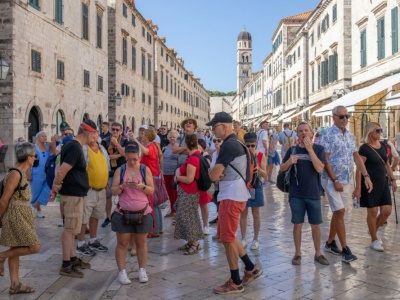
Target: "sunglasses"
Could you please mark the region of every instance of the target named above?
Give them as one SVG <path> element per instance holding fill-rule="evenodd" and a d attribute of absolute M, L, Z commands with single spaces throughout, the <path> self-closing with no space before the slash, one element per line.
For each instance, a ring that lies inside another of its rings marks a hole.
<path fill-rule="evenodd" d="M 378 134 L 383 133 L 383 129 L 376 129 L 375 132 L 376 133 Z"/>
<path fill-rule="evenodd" d="M 255 148 L 256 146 L 256 144 L 246 144 L 246 145 L 248 148 L 252 147 L 250 148 Z"/>
<path fill-rule="evenodd" d="M 220 143 L 221 141 L 221 139 L 213 139 L 213 142 L 216 143 L 216 142 Z"/>
<path fill-rule="evenodd" d="M 190 125 L 195 123 L 191 121 L 187 121 L 186 120 L 185 125 Z"/>
<path fill-rule="evenodd" d="M 137 158 L 129 158 L 125 159 L 129 162 L 131 161 L 136 162 L 140 159 Z"/>
<path fill-rule="evenodd" d="M 344 118 L 348 119 L 352 116 L 348 115 L 334 115 L 336 116 L 341 120 L 345 119 Z"/>
<path fill-rule="evenodd" d="M 113 131 L 119 132 L 121 130 L 118 128 L 111 128 L 112 132 Z"/>

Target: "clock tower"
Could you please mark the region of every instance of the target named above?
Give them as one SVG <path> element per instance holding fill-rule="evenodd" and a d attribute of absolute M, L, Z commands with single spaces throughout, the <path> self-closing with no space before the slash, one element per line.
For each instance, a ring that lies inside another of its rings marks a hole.
<path fill-rule="evenodd" d="M 237 41 L 237 93 L 240 94 L 244 86 L 249 80 L 250 76 L 252 72 L 252 41 L 251 34 L 244 28 L 242 32 L 239 33 Z"/>

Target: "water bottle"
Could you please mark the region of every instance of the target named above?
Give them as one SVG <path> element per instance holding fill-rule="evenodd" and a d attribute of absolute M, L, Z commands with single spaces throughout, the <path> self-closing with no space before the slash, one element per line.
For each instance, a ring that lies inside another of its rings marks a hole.
<path fill-rule="evenodd" d="M 358 198 L 356 196 L 353 200 L 353 207 L 354 209 L 358 209 L 360 206 L 360 202 Z"/>

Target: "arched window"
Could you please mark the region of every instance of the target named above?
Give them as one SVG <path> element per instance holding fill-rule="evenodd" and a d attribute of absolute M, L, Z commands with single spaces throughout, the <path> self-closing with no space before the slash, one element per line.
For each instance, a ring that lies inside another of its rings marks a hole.
<path fill-rule="evenodd" d="M 142 120 L 141 125 L 147 124 L 146 123 L 146 121 L 144 117 L 142 117 Z"/>
<path fill-rule="evenodd" d="M 135 119 L 136 118 L 132 117 L 131 122 L 131 129 L 134 133 L 135 131 Z"/>
<path fill-rule="evenodd" d="M 40 121 L 40 114 L 38 108 L 35 106 L 31 108 L 28 119 L 28 123 L 30 123 L 30 125 L 28 131 L 28 141 L 32 143 L 36 142 L 35 141 L 35 137 L 36 133 L 40 131 L 41 126 Z"/>
<path fill-rule="evenodd" d="M 83 122 L 87 120 L 90 120 L 90 117 L 88 113 L 85 113 L 83 116 L 82 122 L 83 120 Z"/>
<path fill-rule="evenodd" d="M 102 124 L 103 120 L 102 122 L 102 116 L 100 115 L 98 115 L 97 122 L 97 126 L 99 129 L 100 131 L 101 129 Z"/>
<path fill-rule="evenodd" d="M 65 121 L 64 115 L 62 111 L 60 110 L 58 110 L 56 114 L 56 118 L 55 122 L 56 128 L 55 127 L 56 134 L 61 134 L 60 128 L 60 124 L 64 121 Z"/>
<path fill-rule="evenodd" d="M 124 114 L 122 121 L 123 132 L 124 131 L 125 131 L 127 124 L 127 120 L 125 115 Z"/>

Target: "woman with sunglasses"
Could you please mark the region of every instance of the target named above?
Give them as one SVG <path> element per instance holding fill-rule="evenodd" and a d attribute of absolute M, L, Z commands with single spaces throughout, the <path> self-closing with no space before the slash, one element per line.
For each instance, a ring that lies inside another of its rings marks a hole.
<path fill-rule="evenodd" d="M 35 227 L 35 222 L 33 214 L 29 204 L 31 197 L 31 189 L 28 183 L 26 173 L 33 167 L 37 155 L 33 144 L 25 142 L 15 146 L 16 159 L 17 161 L 16 168 L 7 173 L 3 182 L 4 190 L 3 194 L 0 199 L 0 219 L 3 225 L 0 238 L 0 244 L 11 248 L 0 253 L 0 276 L 4 276 L 4 264 L 7 257 L 9 267 L 11 283 L 9 293 L 14 294 L 31 293 L 36 292 L 34 288 L 21 284 L 18 277 L 19 269 L 19 257 L 39 252 L 41 245 Z"/>
<path fill-rule="evenodd" d="M 35 152 L 36 150 L 37 157 L 39 164 L 31 170 L 30 175 L 28 172 L 28 179 L 30 182 L 32 197 L 30 202 L 33 213 L 39 218 L 43 218 L 45 217 L 42 210 L 41 211 L 41 206 L 46 206 L 48 202 L 50 195 L 50 188 L 46 182 L 46 174 L 45 169 L 46 163 L 50 155 L 50 149 L 47 143 L 47 134 L 43 131 L 39 131 L 36 135 Z"/>
<path fill-rule="evenodd" d="M 392 205 L 390 191 L 390 185 L 395 193 L 397 189 L 397 184 L 390 165 L 388 161 L 386 146 L 379 140 L 382 134 L 382 130 L 379 123 L 370 122 L 365 125 L 363 139 L 365 143 L 359 147 L 359 154 L 365 165 L 367 171 L 373 184 L 373 190 L 369 193 L 365 186 L 363 176 L 361 176 L 361 172 L 357 167 L 356 178 L 356 188 L 352 196 L 360 199 L 360 207 L 367 207 L 367 223 L 371 240 L 371 249 L 380 252 L 384 251 L 382 242 L 377 235 L 377 231 L 390 215 L 392 211 Z M 381 213 L 377 216 L 379 210 Z"/>
<path fill-rule="evenodd" d="M 135 242 L 136 251 L 139 265 L 139 282 L 144 283 L 149 280 L 146 273 L 147 257 L 148 253 L 147 248 L 147 234 L 152 231 L 153 224 L 152 209 L 149 202 L 149 195 L 153 194 L 154 188 L 152 175 L 150 170 L 147 166 L 144 179 L 140 167 L 141 152 L 138 143 L 130 141 L 125 148 L 125 156 L 127 161 L 121 182 L 121 166 L 115 172 L 111 191 L 113 195 L 119 195 L 118 203 L 111 217 L 111 229 L 116 232 L 117 240 L 117 244 L 115 254 L 117 265 L 119 270 L 118 279 L 121 284 L 130 284 L 131 282 L 125 269 L 126 261 L 126 257 L 129 241 L 132 235 Z M 134 215 L 134 212 L 143 211 L 142 224 L 124 224 L 123 219 L 123 211 L 127 211 L 132 212 L 128 215 Z"/>
<path fill-rule="evenodd" d="M 175 181 L 178 185 L 177 189 L 178 197 L 175 205 L 176 209 L 174 238 L 186 240 L 188 242 L 177 249 L 180 250 L 184 250 L 184 255 L 192 255 L 198 252 L 202 248 L 198 240 L 203 239 L 203 232 L 198 211 L 199 195 L 199 191 L 196 180 L 200 177 L 200 159 L 192 154 L 200 155 L 200 151 L 198 151 L 198 140 L 196 134 L 190 134 L 185 136 L 185 143 L 188 149 L 188 153 L 189 155 L 185 162 L 175 173 Z"/>
<path fill-rule="evenodd" d="M 256 250 L 259 248 L 259 244 L 258 240 L 261 224 L 260 207 L 264 207 L 264 198 L 262 186 L 261 181 L 260 181 L 258 186 L 254 189 L 254 193 L 249 193 L 253 196 L 247 201 L 246 208 L 242 211 L 240 219 L 240 226 L 242 238 L 241 242 L 244 248 L 247 246 L 246 234 L 247 232 L 247 224 L 248 208 L 251 208 L 252 212 L 253 219 L 254 235 L 253 241 L 250 248 L 252 250 Z M 261 152 L 256 150 L 257 139 L 257 135 L 254 133 L 246 133 L 244 136 L 245 143 L 248 148 L 253 155 L 257 158 L 257 164 L 258 168 L 257 171 L 260 178 L 266 178 L 267 174 L 266 167 L 266 159 L 265 155 Z"/>

